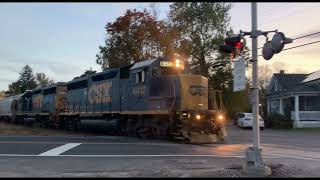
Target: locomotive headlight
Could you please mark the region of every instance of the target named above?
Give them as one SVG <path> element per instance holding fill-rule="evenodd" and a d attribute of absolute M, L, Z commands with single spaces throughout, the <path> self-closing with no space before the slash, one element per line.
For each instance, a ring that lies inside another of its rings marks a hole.
<path fill-rule="evenodd" d="M 222 123 L 224 119 L 223 115 L 218 115 L 217 119 L 219 123 Z"/>
<path fill-rule="evenodd" d="M 200 120 L 201 119 L 201 115 L 197 114 L 196 117 L 197 120 Z"/>
<path fill-rule="evenodd" d="M 181 64 L 180 60 L 178 58 L 175 62 L 175 67 L 180 68 Z"/>

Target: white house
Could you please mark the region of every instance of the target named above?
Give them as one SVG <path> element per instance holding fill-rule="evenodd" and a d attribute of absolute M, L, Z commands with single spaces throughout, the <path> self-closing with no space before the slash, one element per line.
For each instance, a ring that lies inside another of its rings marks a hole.
<path fill-rule="evenodd" d="M 281 70 L 280 73 L 275 73 L 272 77 L 268 87 L 266 96 L 267 102 L 267 109 L 268 113 L 276 112 L 282 114 L 290 113 L 291 118 L 294 122 L 294 128 L 307 127 L 320 127 L 320 70 L 309 74 L 285 74 L 283 70 Z"/>

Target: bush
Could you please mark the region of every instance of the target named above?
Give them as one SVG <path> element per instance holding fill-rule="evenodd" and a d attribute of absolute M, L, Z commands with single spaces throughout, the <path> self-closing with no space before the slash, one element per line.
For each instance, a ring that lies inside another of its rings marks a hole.
<path fill-rule="evenodd" d="M 39 129 L 40 127 L 40 123 L 36 122 L 35 122 L 33 123 L 32 124 L 32 128 Z"/>
<path fill-rule="evenodd" d="M 265 124 L 266 122 L 266 127 L 277 128 L 285 129 L 292 128 L 293 126 L 293 122 L 290 117 L 281 114 L 275 113 L 271 113 L 273 114 L 268 114 L 267 118 Z"/>

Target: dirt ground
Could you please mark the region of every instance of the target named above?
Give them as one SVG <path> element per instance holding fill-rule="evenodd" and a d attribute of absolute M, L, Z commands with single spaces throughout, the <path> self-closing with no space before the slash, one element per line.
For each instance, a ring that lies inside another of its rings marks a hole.
<path fill-rule="evenodd" d="M 38 127 L 26 126 L 27 125 L 13 124 L 4 122 L 0 122 L 0 135 L 29 135 L 48 136 L 67 135 L 75 135 L 73 136 L 80 135 L 92 135 L 92 133 L 84 132 L 70 132 L 65 130 L 51 129 L 47 129 Z"/>

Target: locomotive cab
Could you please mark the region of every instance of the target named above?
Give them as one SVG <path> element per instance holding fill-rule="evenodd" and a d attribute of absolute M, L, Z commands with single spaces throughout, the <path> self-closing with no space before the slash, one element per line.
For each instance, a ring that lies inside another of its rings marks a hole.
<path fill-rule="evenodd" d="M 216 109 L 209 110 L 208 105 L 208 80 L 205 76 L 188 74 L 185 68 L 185 64 L 180 59 L 168 60 L 164 58 L 158 60 L 160 61 L 154 62 L 151 66 L 151 71 L 153 78 L 150 89 L 150 95 L 159 95 L 163 97 L 173 97 L 168 99 L 168 103 L 171 125 L 172 125 L 171 130 L 173 138 L 187 141 L 193 143 L 207 143 L 223 141 L 226 134 L 224 126 L 224 114 Z"/>

